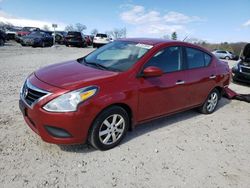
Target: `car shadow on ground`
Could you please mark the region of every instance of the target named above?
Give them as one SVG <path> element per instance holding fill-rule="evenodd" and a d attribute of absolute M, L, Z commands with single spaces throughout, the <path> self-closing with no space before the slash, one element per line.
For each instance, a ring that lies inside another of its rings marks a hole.
<path fill-rule="evenodd" d="M 146 123 L 139 124 L 133 131 L 129 132 L 128 133 L 124 139 L 120 144 L 121 145 L 125 144 L 133 139 L 156 130 L 167 126 L 171 126 L 173 124 L 180 122 L 199 116 L 207 116 L 203 114 L 198 113 L 196 109 L 181 112 L 173 115 L 167 116 L 150 121 Z M 57 145 L 59 146 L 61 150 L 68 152 L 85 153 L 96 151 L 97 150 L 87 144 L 80 144 L 78 145 Z M 219 103 L 216 110 L 217 111 L 221 109 L 232 101 L 225 98 L 222 98 Z"/>
<path fill-rule="evenodd" d="M 237 85 L 243 86 L 250 87 L 250 82 L 249 84 L 244 82 L 236 81 L 232 80 L 233 83 Z"/>

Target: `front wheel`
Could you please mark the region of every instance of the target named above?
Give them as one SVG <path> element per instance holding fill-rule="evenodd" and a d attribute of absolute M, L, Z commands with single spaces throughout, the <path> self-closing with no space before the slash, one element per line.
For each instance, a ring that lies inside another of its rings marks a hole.
<path fill-rule="evenodd" d="M 105 110 L 99 115 L 98 116 L 94 122 L 89 132 L 88 140 L 91 145 L 97 149 L 103 150 L 107 150 L 112 148 L 118 145 L 126 134 L 127 131 L 129 126 L 129 117 L 127 111 L 122 108 L 118 106 L 113 106 Z"/>
<path fill-rule="evenodd" d="M 219 91 L 216 89 L 214 89 L 208 96 L 205 102 L 199 109 L 200 112 L 204 114 L 210 114 L 214 112 L 218 104 L 218 103 L 220 96 Z"/>

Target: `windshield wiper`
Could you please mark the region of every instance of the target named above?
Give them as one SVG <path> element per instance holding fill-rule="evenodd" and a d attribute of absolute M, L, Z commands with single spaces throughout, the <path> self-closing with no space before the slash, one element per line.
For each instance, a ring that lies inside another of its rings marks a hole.
<path fill-rule="evenodd" d="M 84 59 L 86 58 L 83 58 L 82 61 L 84 64 L 94 66 L 100 69 L 105 70 L 117 71 L 120 72 L 120 71 L 121 70 L 117 69 L 111 67 L 107 67 L 101 64 L 93 62 L 88 62 Z"/>
<path fill-rule="evenodd" d="M 109 68 L 103 65 L 93 62 L 87 62 L 85 61 L 86 64 L 94 65 L 94 66 L 104 70 L 109 70 Z"/>

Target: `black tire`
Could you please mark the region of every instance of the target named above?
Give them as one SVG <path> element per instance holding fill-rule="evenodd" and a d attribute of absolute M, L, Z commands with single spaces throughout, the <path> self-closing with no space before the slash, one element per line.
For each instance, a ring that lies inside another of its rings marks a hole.
<path fill-rule="evenodd" d="M 4 46 L 4 40 L 2 39 L 0 39 L 0 46 Z"/>
<path fill-rule="evenodd" d="M 46 45 L 44 41 L 42 41 L 41 46 L 42 48 L 46 47 Z"/>
<path fill-rule="evenodd" d="M 206 100 L 203 105 L 199 108 L 199 111 L 204 114 L 209 114 L 213 113 L 216 109 L 217 106 L 220 99 L 220 92 L 216 89 L 215 89 L 211 91 L 208 96 Z M 209 105 L 213 106 L 210 109 Z M 215 99 L 214 100 L 214 95 L 217 98 Z M 214 102 L 211 102 L 212 101 Z"/>
<path fill-rule="evenodd" d="M 230 57 L 226 56 L 225 58 L 226 60 L 230 60 Z"/>
<path fill-rule="evenodd" d="M 87 46 L 86 42 L 83 42 L 82 46 L 83 48 L 87 47 Z"/>
<path fill-rule="evenodd" d="M 96 48 L 96 46 L 93 42 L 93 48 Z"/>
<path fill-rule="evenodd" d="M 88 138 L 88 142 L 95 148 L 101 150 L 107 150 L 112 148 L 118 145 L 124 137 L 125 136 L 129 126 L 129 117 L 127 111 L 122 108 L 118 106 L 113 106 L 109 108 L 108 108 L 102 112 L 97 117 L 94 121 L 91 128 L 90 127 Z M 110 126 L 109 128 L 107 125 L 108 123 Z M 119 125 L 119 122 L 123 123 Z M 111 121 L 112 119 L 112 123 L 110 123 Z M 115 139 L 113 137 L 114 135 Z M 106 142 L 108 143 L 103 143 Z"/>

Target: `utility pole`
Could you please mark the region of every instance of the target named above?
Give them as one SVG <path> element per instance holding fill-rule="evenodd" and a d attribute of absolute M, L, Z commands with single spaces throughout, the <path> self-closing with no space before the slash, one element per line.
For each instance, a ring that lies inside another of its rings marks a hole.
<path fill-rule="evenodd" d="M 55 45 L 55 35 L 56 37 L 55 32 L 55 28 L 57 28 L 57 24 L 52 24 L 52 26 L 54 29 L 53 44 Z"/>

